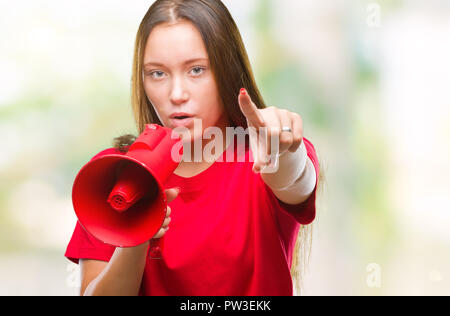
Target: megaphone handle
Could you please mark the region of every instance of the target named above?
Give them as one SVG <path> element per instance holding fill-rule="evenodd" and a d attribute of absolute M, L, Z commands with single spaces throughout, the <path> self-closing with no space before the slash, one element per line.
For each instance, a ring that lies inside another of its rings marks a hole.
<path fill-rule="evenodd" d="M 161 259 L 162 257 L 162 252 L 164 243 L 163 236 L 162 238 L 154 239 L 154 238 L 150 240 L 149 251 L 149 255 L 151 259 Z"/>

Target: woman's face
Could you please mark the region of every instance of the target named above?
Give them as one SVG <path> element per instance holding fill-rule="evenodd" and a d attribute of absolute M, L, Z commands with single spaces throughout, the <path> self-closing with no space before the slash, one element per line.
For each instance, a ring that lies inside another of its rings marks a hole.
<path fill-rule="evenodd" d="M 175 24 L 161 24 L 155 27 L 149 35 L 144 54 L 144 66 L 143 71 L 145 92 L 150 101 L 154 106 L 161 123 L 165 126 L 173 129 L 177 127 L 188 127 L 191 136 L 190 141 L 202 137 L 203 130 L 211 126 L 216 126 L 224 130 L 228 123 L 224 109 L 218 93 L 217 85 L 209 64 L 209 58 L 200 33 L 192 23 L 183 21 Z M 194 129 L 194 119 L 201 120 L 202 129 Z M 184 141 L 190 140 L 183 133 L 182 137 Z M 179 116 L 189 115 L 188 119 L 179 118 Z"/>

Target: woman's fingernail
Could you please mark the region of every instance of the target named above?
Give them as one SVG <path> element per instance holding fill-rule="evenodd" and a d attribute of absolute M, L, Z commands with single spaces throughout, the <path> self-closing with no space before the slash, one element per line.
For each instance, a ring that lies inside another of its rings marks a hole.
<path fill-rule="evenodd" d="M 246 91 L 245 88 L 242 88 L 240 91 L 240 92 L 242 95 L 246 95 Z"/>

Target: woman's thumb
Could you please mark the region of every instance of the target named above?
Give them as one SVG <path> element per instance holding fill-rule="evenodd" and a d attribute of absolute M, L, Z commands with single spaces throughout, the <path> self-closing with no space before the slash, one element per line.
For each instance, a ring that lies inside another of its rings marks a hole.
<path fill-rule="evenodd" d="M 175 188 L 173 188 L 165 190 L 166 195 L 167 197 L 167 201 L 168 203 L 174 200 L 178 195 L 181 189 L 182 188 L 177 187 Z"/>

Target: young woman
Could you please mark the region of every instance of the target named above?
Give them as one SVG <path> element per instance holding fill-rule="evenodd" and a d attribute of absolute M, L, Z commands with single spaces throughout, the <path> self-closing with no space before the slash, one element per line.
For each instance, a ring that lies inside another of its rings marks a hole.
<path fill-rule="evenodd" d="M 315 200 L 319 166 L 314 147 L 303 135 L 303 124 L 300 115 L 277 107 L 266 107 L 256 85 L 239 31 L 226 7 L 218 0 L 157 0 L 150 8 L 141 22 L 136 39 L 132 81 L 132 104 L 139 133 L 143 132 L 146 124 L 154 123 L 174 129 L 183 128 L 182 139 L 186 149 L 182 161 L 167 182 L 168 216 L 156 238 L 164 236 L 165 242 L 162 259 L 148 259 L 148 242 L 133 248 L 117 248 L 102 243 L 89 235 L 78 223 L 65 254 L 70 260 L 81 263 L 82 295 L 293 295 L 293 284 L 290 272 L 296 240 L 301 226 L 311 223 L 315 217 Z M 194 141 L 200 141 L 201 149 L 215 141 L 214 159 L 194 160 Z M 229 142 L 227 128 L 239 128 L 250 131 L 245 142 Z M 115 139 L 115 147 L 103 152 L 125 152 L 135 138 L 128 135 Z M 274 138 L 280 142 L 275 157 L 275 170 L 267 158 L 273 151 L 268 140 Z M 222 132 L 212 140 L 203 134 L 211 126 Z M 194 127 L 195 123 L 201 122 L 201 128 Z"/>

